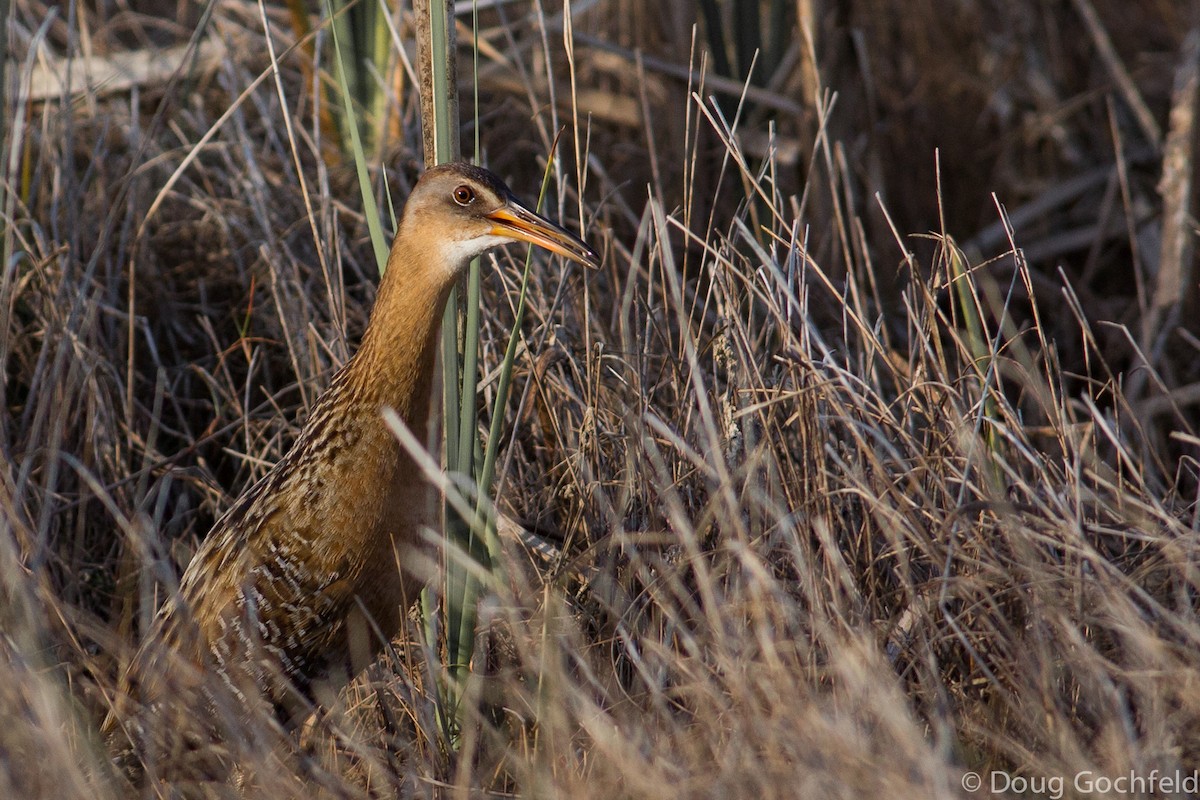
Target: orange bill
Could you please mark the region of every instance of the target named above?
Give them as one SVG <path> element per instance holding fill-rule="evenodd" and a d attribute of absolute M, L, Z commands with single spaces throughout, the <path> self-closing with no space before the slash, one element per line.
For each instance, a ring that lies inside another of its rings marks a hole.
<path fill-rule="evenodd" d="M 487 215 L 495 224 L 491 234 L 528 242 L 570 259 L 592 269 L 600 268 L 599 255 L 580 239 L 563 228 L 524 207 L 511 198 L 505 205 Z"/>

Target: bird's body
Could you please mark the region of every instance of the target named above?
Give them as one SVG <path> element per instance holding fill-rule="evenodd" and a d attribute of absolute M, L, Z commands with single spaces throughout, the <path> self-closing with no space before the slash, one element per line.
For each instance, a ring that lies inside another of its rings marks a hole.
<path fill-rule="evenodd" d="M 172 648 L 190 634 L 209 650 L 222 674 L 255 649 L 268 674 L 278 669 L 302 695 L 332 667 L 357 671 L 363 664 L 349 664 L 348 618 L 361 613 L 388 636 L 397 630 L 402 609 L 414 599 L 424 581 L 408 569 L 422 527 L 435 522 L 428 487 L 383 421 L 382 410 L 390 406 L 411 429 L 423 433 L 428 423 L 436 335 L 448 289 L 432 281 L 412 281 L 394 290 L 384 280 L 371 319 L 387 319 L 387 326 L 371 324 L 356 355 L 340 370 L 318 402 L 295 444 L 276 466 L 242 496 L 218 522 L 186 570 L 180 586 L 179 610 L 169 606 L 161 624 Z M 271 692 L 277 702 L 285 687 L 276 685 Z M 254 680 L 270 685 L 272 678 L 265 673 Z"/>
<path fill-rule="evenodd" d="M 434 498 L 416 466 L 386 426 L 381 412 L 390 407 L 410 429 L 422 434 L 428 426 L 438 327 L 450 288 L 472 257 L 506 241 L 526 240 L 592 266 L 599 259 L 583 242 L 520 206 L 499 178 L 477 167 L 455 164 L 432 168 L 420 179 L 406 205 L 362 343 L 316 404 L 297 441 L 268 474 L 247 490 L 217 523 L 185 571 L 177 596 L 168 601 L 129 670 L 129 684 L 141 705 L 160 704 L 180 691 L 169 661 L 195 666 L 192 675 L 220 674 L 239 697 L 253 690 L 278 708 L 290 709 L 327 675 L 353 676 L 398 629 L 403 613 L 429 577 L 414 566 L 423 528 L 436 523 Z"/>

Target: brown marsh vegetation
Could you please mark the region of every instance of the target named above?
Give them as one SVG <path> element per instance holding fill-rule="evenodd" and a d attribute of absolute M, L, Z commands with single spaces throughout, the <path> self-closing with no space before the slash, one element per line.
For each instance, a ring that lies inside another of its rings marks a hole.
<path fill-rule="evenodd" d="M 961 797 L 965 773 L 1064 778 L 1164 774 L 1200 769 L 1200 540 L 1197 517 L 1200 380 L 1195 199 L 1200 18 L 1192 4 L 1161 0 L 708 3 L 601 0 L 574 3 L 479 2 L 479 69 L 471 69 L 469 3 L 458 38 L 465 144 L 478 134 L 485 161 L 525 197 L 535 193 L 556 130 L 566 127 L 546 206 L 603 251 L 605 269 L 589 276 L 537 254 L 498 470 L 499 505 L 556 547 L 534 566 L 514 539 L 506 579 L 484 598 L 468 721 L 451 747 L 435 714 L 439 663 L 420 626 L 345 693 L 295 754 L 261 722 L 229 721 L 242 786 L 192 786 L 189 791 L 248 797 Z M 17 0 L 8 19 L 4 123 L 0 449 L 0 797 L 119 798 L 97 731 L 138 635 L 219 512 L 283 453 L 315 398 L 362 333 L 377 274 L 352 165 L 339 158 L 311 89 L 332 45 L 317 35 L 314 72 L 284 7 L 241 0 L 54 4 Z M 522 270 L 513 248 L 485 269 L 479 427 L 484 434 Z M 414 83 L 399 73 L 372 178 L 402 199 L 421 162 Z M 404 15 L 395 32 L 407 56 L 414 34 Z"/>

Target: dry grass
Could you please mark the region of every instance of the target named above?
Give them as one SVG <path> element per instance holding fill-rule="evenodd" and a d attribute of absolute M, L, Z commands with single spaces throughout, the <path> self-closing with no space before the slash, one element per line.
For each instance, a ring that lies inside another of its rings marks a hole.
<path fill-rule="evenodd" d="M 187 791 L 255 797 L 477 796 L 490 792 L 552 797 L 955 797 L 965 770 L 1037 777 L 1103 775 L 1191 772 L 1200 764 L 1200 545 L 1196 516 L 1200 333 L 1195 325 L 1196 19 L 1185 3 L 1041 2 L 799 3 L 817 50 L 815 63 L 800 43 L 741 105 L 718 75 L 700 80 L 688 4 L 611 0 L 574 10 L 574 70 L 563 53 L 561 13 L 518 2 L 485 11 L 486 40 L 506 61 L 483 59 L 481 117 L 488 162 L 529 196 L 554 130 L 575 123 L 556 189 L 561 216 L 582 219 L 607 266 L 596 276 L 544 262 L 535 274 L 500 477 L 503 506 L 561 542 L 561 558 L 534 571 L 514 545 L 508 581 L 483 603 L 487 648 L 462 749 L 449 752 L 433 715 L 433 661 L 414 639 L 349 690 L 299 754 L 268 746 L 244 720 L 229 742 L 243 768 L 242 787 L 192 786 Z M 226 45 L 216 66 L 111 94 L 92 86 L 69 99 L 9 105 L 4 228 L 0 530 L 0 797 L 118 798 L 96 731 L 138 632 L 220 510 L 276 458 L 365 323 L 375 271 L 350 171 L 325 167 L 296 52 L 281 62 L 284 108 L 267 63 L 258 9 L 231 0 L 216 5 L 208 32 Z M 25 0 L 11 19 L 16 75 L 27 78 L 43 51 L 95 56 L 186 42 L 169 9 L 62 15 Z M 483 373 L 501 357 L 519 269 L 503 252 L 485 286 Z M 404 196 L 420 134 L 408 94 L 386 178 Z M 287 44 L 286 15 L 269 11 L 281 51 Z"/>

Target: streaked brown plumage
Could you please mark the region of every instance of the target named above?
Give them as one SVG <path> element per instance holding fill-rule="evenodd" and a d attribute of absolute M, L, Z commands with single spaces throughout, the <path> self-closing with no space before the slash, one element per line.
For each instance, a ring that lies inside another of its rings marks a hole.
<path fill-rule="evenodd" d="M 129 685 L 142 704 L 158 704 L 180 690 L 163 676 L 164 658 L 194 665 L 201 680 L 215 669 L 239 697 L 251 688 L 283 710 L 309 694 L 313 683 L 332 673 L 353 674 L 383 645 L 372 629 L 389 638 L 397 631 L 405 608 L 415 599 L 426 578 L 410 569 L 421 527 L 435 523 L 433 498 L 417 469 L 385 425 L 380 412 L 390 406 L 412 431 L 423 432 L 428 422 L 438 328 L 450 288 L 472 257 L 503 243 L 525 240 L 589 266 L 598 266 L 598 257 L 584 242 L 522 207 L 496 175 L 475 166 L 455 164 L 431 168 L 418 182 L 407 202 L 362 344 L 316 404 L 297 441 L 279 463 L 243 495 L 216 524 L 183 575 L 178 596 L 166 604 L 129 670 Z M 120 712 L 111 714 L 105 726 L 112 731 Z"/>

